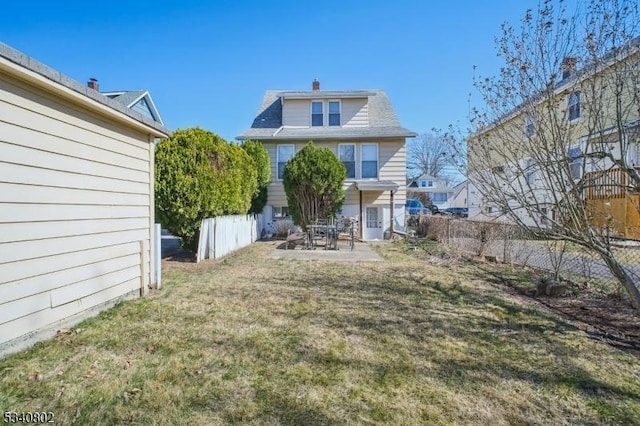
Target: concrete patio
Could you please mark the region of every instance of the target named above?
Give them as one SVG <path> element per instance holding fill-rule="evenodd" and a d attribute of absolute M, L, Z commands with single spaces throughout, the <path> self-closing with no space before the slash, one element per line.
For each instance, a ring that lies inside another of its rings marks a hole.
<path fill-rule="evenodd" d="M 272 245 L 274 249 L 270 257 L 274 259 L 320 260 L 342 262 L 383 262 L 382 257 L 375 253 L 367 243 L 356 243 L 353 250 L 350 250 L 348 242 L 340 240 L 338 244 L 339 250 L 325 250 L 322 248 L 317 248 L 313 250 L 307 250 L 300 246 L 286 250 L 284 248 L 284 241 L 275 241 L 259 242 L 259 244 L 268 244 Z"/>

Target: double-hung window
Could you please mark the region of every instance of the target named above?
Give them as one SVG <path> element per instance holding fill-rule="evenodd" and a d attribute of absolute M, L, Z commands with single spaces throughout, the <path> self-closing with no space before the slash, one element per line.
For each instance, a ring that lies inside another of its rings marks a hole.
<path fill-rule="evenodd" d="M 581 112 L 581 92 L 576 92 L 569 95 L 568 102 L 568 120 L 571 121 L 576 120 L 580 118 Z"/>
<path fill-rule="evenodd" d="M 536 131 L 534 119 L 530 116 L 526 116 L 524 121 L 525 127 L 525 135 L 528 137 L 532 137 L 534 136 Z"/>
<path fill-rule="evenodd" d="M 361 177 L 364 179 L 373 179 L 378 178 L 378 148 L 377 144 L 363 144 L 361 148 Z"/>
<path fill-rule="evenodd" d="M 323 111 L 323 101 L 313 101 L 311 104 L 311 122 L 312 126 L 324 126 L 323 119 L 324 116 Z"/>
<path fill-rule="evenodd" d="M 289 210 L 288 206 L 274 206 L 273 209 L 273 219 L 285 219 L 290 217 Z"/>
<path fill-rule="evenodd" d="M 329 101 L 328 106 L 328 126 L 341 126 L 341 106 L 339 101 Z"/>
<path fill-rule="evenodd" d="M 277 145 L 277 179 L 283 179 L 283 175 L 286 162 L 294 157 L 295 151 L 295 145 Z"/>
<path fill-rule="evenodd" d="M 527 184 L 530 186 L 534 184 L 535 180 L 535 163 L 533 159 L 527 159 L 526 161 L 524 173 L 526 180 Z"/>
<path fill-rule="evenodd" d="M 569 148 L 568 153 L 570 172 L 572 179 L 579 179 L 581 176 L 581 164 L 582 152 L 580 147 Z"/>
<path fill-rule="evenodd" d="M 356 175 L 355 149 L 355 144 L 340 144 L 338 149 L 339 151 L 339 159 L 344 165 L 346 169 L 346 179 L 355 179 Z"/>

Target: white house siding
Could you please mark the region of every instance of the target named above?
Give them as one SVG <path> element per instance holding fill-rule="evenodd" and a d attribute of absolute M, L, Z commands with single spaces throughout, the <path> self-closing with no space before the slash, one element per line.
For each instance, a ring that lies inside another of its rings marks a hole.
<path fill-rule="evenodd" d="M 294 99 L 288 99 L 283 103 L 282 118 L 282 123 L 284 126 L 301 127 L 309 127 L 311 123 L 310 120 L 310 100 L 304 99 L 300 100 Z"/>
<path fill-rule="evenodd" d="M 150 229 L 153 222 L 153 154 L 150 134 L 126 125 L 126 120 L 116 122 L 92 112 L 32 84 L 24 83 L 0 72 L 0 354 L 25 345 L 29 338 L 41 339 L 48 336 L 36 336 L 62 323 L 77 322 L 84 314 L 109 305 L 122 298 L 140 296 L 152 283 L 153 269 L 150 254 L 153 241 Z"/>
<path fill-rule="evenodd" d="M 365 127 L 369 126 L 368 107 L 368 101 L 365 97 L 361 99 L 342 99 L 342 117 L 341 119 L 343 127 Z"/>

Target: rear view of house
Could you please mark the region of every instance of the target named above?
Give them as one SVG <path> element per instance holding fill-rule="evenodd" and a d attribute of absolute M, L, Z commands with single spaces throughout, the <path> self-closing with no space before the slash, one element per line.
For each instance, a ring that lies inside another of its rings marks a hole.
<path fill-rule="evenodd" d="M 0 354 L 12 352 L 53 334 L 57 328 L 74 323 L 124 298 L 140 296 L 153 284 L 153 264 L 150 260 L 154 243 L 152 229 L 154 221 L 153 142 L 155 138 L 168 136 L 169 132 L 159 123 L 73 80 L 9 47 L 0 43 Z"/>
<path fill-rule="evenodd" d="M 250 129 L 237 137 L 241 140 L 254 140 L 262 142 L 270 154 L 272 169 L 272 182 L 268 188 L 268 198 L 264 213 L 267 220 L 278 220 L 289 216 L 286 196 L 282 182 L 284 166 L 307 142 L 312 141 L 319 146 L 331 149 L 348 170 L 345 185 L 346 196 L 341 215 L 358 218 L 360 237 L 366 240 L 381 239 L 394 226 L 403 223 L 406 187 L 406 169 L 405 138 L 415 136 L 415 133 L 401 126 L 384 90 L 321 91 L 319 82 L 314 80 L 311 91 L 267 91 Z"/>

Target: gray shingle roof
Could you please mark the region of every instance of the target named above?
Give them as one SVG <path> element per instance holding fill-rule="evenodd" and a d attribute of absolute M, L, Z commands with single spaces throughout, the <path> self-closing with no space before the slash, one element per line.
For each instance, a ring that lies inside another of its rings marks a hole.
<path fill-rule="evenodd" d="M 133 119 L 146 125 L 165 135 L 169 135 L 172 133 L 161 124 L 125 106 L 120 102 L 109 98 L 98 92 L 54 69 L 44 64 L 1 42 L 0 43 L 0 57 L 1 57 L 58 84 L 74 91 L 110 108 L 128 116 Z"/>
<path fill-rule="evenodd" d="M 145 95 L 146 91 L 122 91 L 120 92 L 101 92 L 106 96 L 113 99 L 118 101 L 128 107 L 133 106 L 134 102 L 138 100 Z"/>
<path fill-rule="evenodd" d="M 372 90 L 336 91 L 266 91 L 251 128 L 239 135 L 237 139 L 273 140 L 278 139 L 325 139 L 338 138 L 342 139 L 353 138 L 369 138 L 414 137 L 416 133 L 402 127 L 385 92 L 379 89 Z M 369 127 L 322 127 L 292 128 L 282 127 L 282 98 L 287 99 L 323 99 L 368 98 Z"/>

